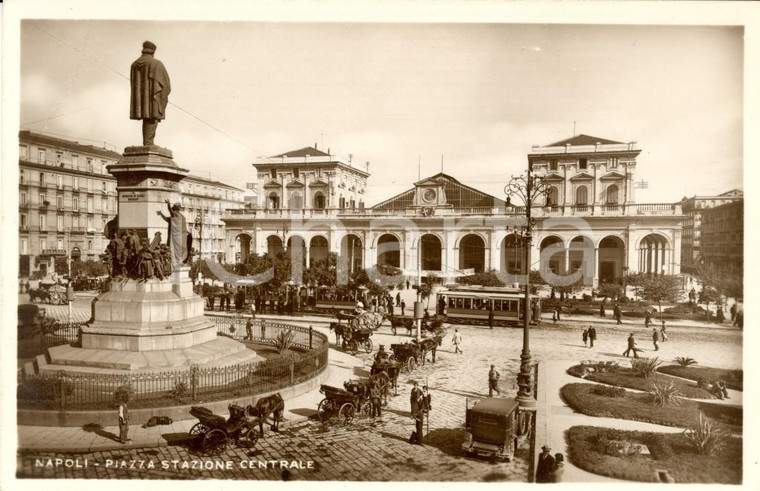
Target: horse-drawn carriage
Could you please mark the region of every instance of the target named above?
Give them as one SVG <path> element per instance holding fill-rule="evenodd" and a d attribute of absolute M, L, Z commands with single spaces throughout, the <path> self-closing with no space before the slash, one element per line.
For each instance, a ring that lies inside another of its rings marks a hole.
<path fill-rule="evenodd" d="M 372 411 L 370 399 L 371 394 L 372 382 L 369 380 L 365 381 L 348 381 L 344 383 L 344 389 L 322 384 L 319 391 L 326 396 L 320 403 L 317 410 L 317 415 L 321 422 L 325 422 L 337 415 L 342 422 L 347 425 L 352 422 L 358 412 L 363 417 L 371 417 Z"/>
<path fill-rule="evenodd" d="M 249 417 L 246 410 L 241 406 L 233 404 L 229 406 L 230 415 L 228 419 L 214 413 L 206 407 L 193 406 L 189 413 L 200 421 L 191 428 L 189 435 L 189 440 L 191 445 L 208 455 L 217 455 L 225 451 L 230 439 L 239 446 L 250 448 L 254 446 L 259 437 L 256 426 L 259 422 L 256 418 Z"/>
<path fill-rule="evenodd" d="M 370 373 L 370 381 L 374 381 L 380 388 L 384 403 L 387 403 L 389 388 L 392 387 L 397 391 L 397 386 L 398 376 L 400 372 L 400 364 L 396 361 L 388 360 L 377 360 L 373 362 Z"/>
<path fill-rule="evenodd" d="M 414 371 L 421 360 L 423 353 L 420 347 L 417 343 L 407 342 L 409 343 L 391 344 L 391 349 L 393 353 L 390 358 L 391 361 L 398 362 L 401 372 L 410 372 Z"/>
<path fill-rule="evenodd" d="M 338 323 L 330 323 L 330 330 L 334 330 L 336 334 L 336 344 L 340 343 L 343 348 L 349 351 L 353 354 L 357 353 L 360 347 L 364 349 L 366 353 L 371 353 L 373 348 L 373 343 L 371 337 L 374 331 L 378 329 L 384 318 L 383 314 L 379 314 L 365 311 L 359 314 L 354 313 L 347 311 L 342 311 L 337 314 Z M 344 320 L 348 320 L 346 324 L 341 323 Z"/>
<path fill-rule="evenodd" d="M 61 305 L 66 304 L 68 300 L 66 288 L 63 287 L 56 282 L 46 282 L 40 281 L 38 288 L 33 288 L 29 290 L 30 300 L 33 303 L 37 302 L 44 303 L 48 303 L 56 305 Z"/>
<path fill-rule="evenodd" d="M 207 408 L 199 406 L 191 407 L 190 414 L 200 420 L 190 429 L 189 438 L 190 445 L 209 455 L 217 455 L 225 451 L 230 440 L 240 446 L 250 448 L 254 446 L 260 437 L 264 435 L 263 424 L 270 415 L 273 420 L 272 431 L 278 431 L 279 422 L 282 418 L 285 407 L 281 394 L 277 393 L 259 399 L 255 404 L 244 407 L 232 403 L 228 407 L 230 415 L 228 419 L 214 413 Z"/>

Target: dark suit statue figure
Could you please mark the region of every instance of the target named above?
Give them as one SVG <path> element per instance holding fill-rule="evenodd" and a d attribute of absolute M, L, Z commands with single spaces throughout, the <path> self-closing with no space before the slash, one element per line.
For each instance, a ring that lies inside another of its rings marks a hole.
<path fill-rule="evenodd" d="M 172 266 L 178 265 L 182 263 L 187 263 L 191 258 L 192 240 L 192 236 L 188 231 L 186 220 L 180 211 L 181 205 L 178 203 L 171 205 L 168 199 L 164 201 L 168 205 L 169 217 L 165 216 L 160 210 L 156 212 L 168 223 L 168 234 L 167 245 L 171 252 L 172 262 Z"/>
<path fill-rule="evenodd" d="M 154 145 L 154 139 L 158 123 L 165 118 L 165 110 L 168 103 L 168 97 L 171 89 L 169 76 L 162 62 L 153 57 L 156 50 L 156 45 L 146 40 L 143 44 L 142 55 L 131 65 L 130 78 L 131 90 L 130 113 L 130 119 L 143 121 L 142 131 L 143 135 L 143 146 Z"/>

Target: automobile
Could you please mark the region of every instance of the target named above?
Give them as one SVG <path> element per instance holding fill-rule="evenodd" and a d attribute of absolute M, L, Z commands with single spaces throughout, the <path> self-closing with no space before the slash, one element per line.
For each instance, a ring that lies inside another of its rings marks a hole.
<path fill-rule="evenodd" d="M 511 461 L 517 448 L 528 437 L 529 427 L 520 416 L 518 411 L 519 405 L 514 399 L 496 398 L 489 398 L 476 401 L 470 408 L 468 403 L 466 407 L 466 420 L 465 425 L 470 435 L 462 446 L 468 456 L 479 456 L 497 460 Z"/>

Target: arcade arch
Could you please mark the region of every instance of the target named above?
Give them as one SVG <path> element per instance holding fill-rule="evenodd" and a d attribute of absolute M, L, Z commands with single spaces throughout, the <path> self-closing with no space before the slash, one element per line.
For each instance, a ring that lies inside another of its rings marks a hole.
<path fill-rule="evenodd" d="M 479 235 L 473 234 L 466 234 L 461 240 L 459 244 L 459 270 L 469 269 L 473 269 L 477 272 L 482 272 L 485 267 L 485 242 Z"/>
<path fill-rule="evenodd" d="M 668 240 L 664 237 L 658 234 L 653 233 L 645 236 L 639 243 L 639 266 L 638 271 L 650 274 L 666 274 L 669 270 L 669 263 L 671 262 L 672 252 Z"/>
<path fill-rule="evenodd" d="M 377 266 L 390 266 L 398 268 L 401 267 L 400 262 L 400 252 L 401 248 L 399 239 L 394 235 L 386 233 L 379 237 L 377 243 Z"/>
<path fill-rule="evenodd" d="M 422 270 L 431 271 L 442 271 L 442 242 L 436 235 L 430 234 L 425 234 L 420 239 L 419 247 L 421 248 L 421 254 Z"/>
<path fill-rule="evenodd" d="M 624 274 L 625 254 L 625 245 L 622 239 L 616 236 L 606 236 L 599 242 L 599 269 L 597 273 L 600 284 L 607 283 L 622 283 L 622 278 Z"/>
<path fill-rule="evenodd" d="M 565 252 L 564 243 L 562 239 L 556 236 L 549 236 L 542 240 L 539 247 L 540 253 L 540 271 L 550 271 L 558 275 L 566 273 L 565 263 Z"/>
<path fill-rule="evenodd" d="M 279 236 L 275 235 L 269 235 L 266 240 L 267 246 L 267 250 L 266 254 L 273 258 L 280 254 L 284 252 L 282 240 Z"/>
<path fill-rule="evenodd" d="M 361 238 L 355 234 L 346 234 L 341 241 L 341 255 L 344 261 L 347 261 L 348 271 L 351 273 L 363 267 L 363 246 Z"/>

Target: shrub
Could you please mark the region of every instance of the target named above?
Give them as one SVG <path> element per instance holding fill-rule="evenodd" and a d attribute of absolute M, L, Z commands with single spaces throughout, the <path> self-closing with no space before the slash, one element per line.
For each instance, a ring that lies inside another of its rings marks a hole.
<path fill-rule="evenodd" d="M 640 455 L 641 451 L 641 446 L 627 441 L 615 440 L 611 440 L 605 435 L 600 435 L 597 441 L 598 447 L 602 453 L 612 456 L 622 456 L 627 457 Z"/>
<path fill-rule="evenodd" d="M 712 455 L 726 447 L 726 439 L 725 434 L 708 420 L 704 418 L 702 413 L 699 414 L 699 420 L 695 426 L 691 426 L 683 432 L 690 444 L 700 455 Z"/>
<path fill-rule="evenodd" d="M 677 389 L 673 381 L 668 382 L 660 381 L 657 381 L 650 383 L 650 389 L 648 392 L 652 397 L 653 403 L 661 406 L 668 405 L 680 405 L 680 398 L 682 397 L 682 393 Z"/>
<path fill-rule="evenodd" d="M 286 330 L 280 330 L 275 337 L 273 341 L 273 344 L 276 350 L 280 354 L 282 354 L 288 350 L 293 343 L 294 338 L 295 334 L 291 328 Z"/>
<path fill-rule="evenodd" d="M 696 381 L 699 388 L 702 388 L 707 390 L 710 386 L 711 384 L 710 380 L 704 377 L 698 377 Z"/>
<path fill-rule="evenodd" d="M 187 392 L 188 388 L 186 383 L 182 380 L 177 380 L 174 384 L 171 394 L 173 398 L 179 401 L 183 399 Z"/>
<path fill-rule="evenodd" d="M 605 385 L 597 385 L 592 391 L 594 394 L 606 397 L 625 397 L 626 391 L 624 388 Z"/>
<path fill-rule="evenodd" d="M 656 371 L 657 367 L 662 363 L 659 362 L 657 357 L 653 358 L 644 358 L 635 358 L 631 361 L 631 365 L 634 372 L 640 377 L 647 378 Z"/>
<path fill-rule="evenodd" d="M 676 357 L 673 361 L 682 367 L 686 367 L 697 364 L 697 361 L 692 358 L 688 357 Z"/>
<path fill-rule="evenodd" d="M 662 433 L 647 433 L 644 438 L 643 441 L 647 446 L 650 452 L 651 457 L 658 461 L 668 460 L 674 457 L 675 453 L 667 438 Z"/>

